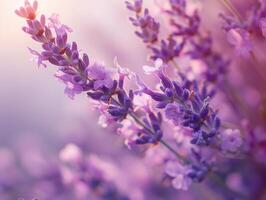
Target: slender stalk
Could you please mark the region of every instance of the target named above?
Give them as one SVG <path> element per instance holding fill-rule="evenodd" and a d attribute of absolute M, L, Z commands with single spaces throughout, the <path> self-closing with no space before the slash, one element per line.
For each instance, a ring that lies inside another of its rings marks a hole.
<path fill-rule="evenodd" d="M 235 16 L 239 21 L 243 21 L 242 17 L 241 15 L 231 2 L 230 0 L 218 0 L 230 11 L 228 12 L 232 12 L 230 13 Z"/>
<path fill-rule="evenodd" d="M 167 142 L 162 139 L 161 138 L 160 143 L 173 153 L 178 159 L 184 163 L 190 163 L 189 161 L 182 156 L 172 147 Z M 128 114 L 135 120 L 136 124 L 137 123 L 144 128 L 151 134 L 154 134 L 152 130 L 143 123 L 135 114 L 131 112 L 131 113 Z"/>
<path fill-rule="evenodd" d="M 176 156 L 174 157 L 176 157 L 182 162 L 187 164 L 191 162 L 186 159 L 175 150 L 172 146 L 162 139 L 161 138 L 160 143 L 164 146 Z M 151 134 L 154 134 L 153 130 L 152 130 L 140 119 L 133 113 L 135 112 L 129 112 L 129 114 L 134 120 L 134 121 L 145 129 Z M 120 104 L 117 100 L 112 97 L 111 100 L 115 102 L 116 104 L 120 105 Z"/>
<path fill-rule="evenodd" d="M 175 60 L 173 60 L 171 61 L 174 67 L 175 68 L 180 72 L 181 72 L 181 68 Z"/>
<path fill-rule="evenodd" d="M 242 200 L 246 199 L 243 195 L 237 192 L 233 191 L 224 184 L 217 175 L 213 174 L 210 178 L 211 180 L 220 186 L 223 191 L 228 192 L 233 196 L 238 198 Z M 178 160 L 185 164 L 190 164 L 191 162 L 178 153 L 174 148 L 165 141 L 164 140 L 160 140 L 160 144 L 161 144 L 165 147 L 178 158 Z M 152 130 L 140 119 L 136 116 L 134 112 L 129 112 L 129 114 L 134 120 L 134 121 L 145 129 L 151 134 L 154 134 L 153 130 Z M 112 97 L 111 96 L 111 100 L 115 102 L 117 105 L 121 105 L 120 104 L 117 100 Z"/>

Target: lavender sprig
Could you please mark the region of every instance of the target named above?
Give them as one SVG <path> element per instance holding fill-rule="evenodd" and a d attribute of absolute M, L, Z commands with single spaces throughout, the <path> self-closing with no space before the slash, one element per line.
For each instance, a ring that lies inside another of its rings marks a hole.
<path fill-rule="evenodd" d="M 141 128 L 138 132 L 138 137 L 133 141 L 137 144 L 155 144 L 161 141 L 163 133 L 160 125 L 162 120 L 159 112 L 157 115 L 150 110 L 147 115 L 137 116 L 134 112 L 134 104 L 133 106 L 134 93 L 131 89 L 128 94 L 124 88 L 124 80 L 127 75 L 122 69 L 118 69 L 118 73 L 105 67 L 104 65 L 97 63 L 90 65 L 88 54 L 84 54 L 81 58 L 78 48 L 77 43 L 73 42 L 71 46 L 67 41 L 69 29 L 65 25 L 61 24 L 58 18 L 49 18 L 50 24 L 46 24 L 45 17 L 41 16 L 41 21 L 35 18 L 31 19 L 26 16 L 28 26 L 23 30 L 28 34 L 35 40 L 42 43 L 43 51 L 40 53 L 34 50 L 34 54 L 42 65 L 44 65 L 44 60 L 58 67 L 58 71 L 55 76 L 66 84 L 65 92 L 70 98 L 74 98 L 75 95 L 83 92 L 87 92 L 87 94 L 91 99 L 103 102 L 107 106 L 107 110 L 114 120 L 119 122 L 123 120 L 128 116 L 131 116 Z M 172 152 L 180 159 L 184 160 L 170 145 L 163 141 L 162 144 Z M 118 75 L 118 81 L 113 78 L 114 73 Z M 26 28 L 30 28 L 34 31 L 25 31 Z M 42 24 L 42 26 L 35 26 L 31 24 Z M 32 15 L 37 16 L 34 12 Z M 28 2 L 26 6 L 30 6 Z M 16 14 L 20 14 L 17 10 Z"/>
<path fill-rule="evenodd" d="M 189 81 L 185 79 L 180 83 L 176 81 L 172 81 L 167 77 L 166 77 L 161 67 L 160 71 L 156 71 L 156 75 L 160 78 L 161 82 L 160 88 L 161 92 L 155 92 L 147 87 L 142 91 L 149 95 L 150 95 L 153 100 L 159 102 L 156 108 L 165 109 L 165 113 L 168 118 L 173 121 L 175 125 L 180 125 L 191 128 L 193 131 L 193 138 L 190 143 L 201 145 L 209 145 L 212 139 L 219 131 L 220 124 L 220 120 L 215 112 L 209 106 L 210 97 L 213 96 L 213 92 L 209 93 L 207 91 L 206 84 L 203 87 L 201 92 L 196 81 L 193 84 Z"/>
<path fill-rule="evenodd" d="M 30 50 L 37 58 L 38 64 L 46 66 L 45 61 L 58 67 L 58 71 L 56 77 L 63 81 L 66 86 L 65 93 L 71 98 L 80 93 L 85 92 L 92 99 L 103 104 L 106 108 L 107 113 L 111 116 L 114 121 L 120 123 L 129 118 L 132 118 L 137 128 L 137 133 L 132 141 L 135 144 L 151 144 L 155 145 L 159 143 L 163 145 L 174 154 L 186 169 L 181 173 L 190 180 L 198 182 L 202 181 L 210 170 L 211 166 L 207 162 L 203 162 L 200 155 L 195 154 L 199 158 L 196 165 L 189 159 L 180 154 L 167 141 L 163 140 L 163 131 L 162 126 L 163 118 L 161 113 L 151 109 L 146 109 L 146 113 L 138 113 L 134 104 L 134 100 L 136 93 L 132 90 L 127 91 L 124 87 L 124 80 L 131 75 L 122 69 L 114 70 L 107 68 L 102 64 L 97 63 L 91 64 L 87 54 L 80 55 L 78 47 L 76 43 L 69 44 L 68 39 L 69 27 L 60 23 L 60 21 L 54 16 L 48 19 L 50 23 L 46 23 L 46 19 L 43 15 L 39 21 L 36 17 L 36 2 L 32 7 L 26 0 L 25 8 L 15 12 L 26 18 L 28 26 L 22 29 L 35 40 L 41 43 L 43 49 L 41 53 L 34 50 Z M 220 121 L 216 113 L 209 105 L 209 101 L 212 94 L 208 92 L 204 85 L 201 89 L 196 82 L 192 83 L 181 74 L 181 82 L 172 81 L 159 70 L 157 74 L 161 81 L 161 92 L 154 91 L 146 87 L 142 88 L 142 92 L 148 94 L 154 101 L 159 102 L 158 108 L 165 109 L 165 115 L 175 123 L 189 128 L 193 131 L 191 143 L 201 146 L 206 146 L 214 143 L 212 138 L 216 138 L 220 130 Z M 144 17 L 132 20 L 136 25 L 141 27 L 143 32 L 139 34 L 148 44 L 157 41 L 158 25 L 150 16 L 148 11 L 144 11 Z M 141 12 L 141 1 L 136 1 L 139 3 L 132 4 L 128 3 L 128 8 L 137 13 Z M 167 48 L 173 48 L 177 45 L 170 43 Z M 181 48 L 176 48 L 177 55 Z M 23 10 L 27 10 L 30 13 L 25 14 Z M 166 60 L 172 59 L 175 54 Z"/>
<path fill-rule="evenodd" d="M 156 22 L 154 18 L 149 14 L 149 10 L 147 9 L 146 8 L 142 14 L 142 0 L 137 0 L 133 2 L 135 3 L 131 3 L 128 1 L 126 1 L 126 5 L 128 9 L 134 12 L 135 12 L 135 18 L 131 17 L 130 18 L 131 21 L 133 25 L 140 28 L 140 31 L 136 31 L 135 33 L 142 39 L 144 43 L 151 44 L 155 43 L 158 39 L 158 35 L 160 26 L 158 22 Z"/>
<path fill-rule="evenodd" d="M 161 59 L 166 63 L 167 63 L 174 60 L 174 58 L 178 57 L 183 49 L 186 41 L 185 38 L 180 42 L 174 39 L 171 35 L 166 39 L 161 39 L 161 41 L 159 37 L 160 29 L 159 31 L 160 26 L 159 22 L 155 21 L 157 20 L 149 14 L 149 10 L 146 8 L 143 14 L 141 11 L 143 10 L 142 5 L 142 0 L 134 0 L 133 3 L 126 1 L 126 5 L 129 10 L 134 12 L 135 14 L 135 18 L 130 17 L 130 20 L 134 26 L 139 27 L 142 32 L 143 33 L 137 32 L 136 33 L 141 39 L 142 37 L 143 42 L 146 43 L 148 48 L 152 51 L 152 55 L 150 57 L 152 60 Z M 160 40 L 160 44 L 158 44 L 159 39 Z"/>

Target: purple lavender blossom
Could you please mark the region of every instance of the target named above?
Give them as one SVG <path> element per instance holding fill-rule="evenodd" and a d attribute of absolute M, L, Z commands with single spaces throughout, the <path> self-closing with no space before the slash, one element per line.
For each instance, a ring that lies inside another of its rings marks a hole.
<path fill-rule="evenodd" d="M 193 182 L 197 183 L 202 182 L 209 172 L 211 168 L 210 164 L 209 164 L 203 159 L 199 153 L 192 149 L 192 155 L 194 159 L 193 163 L 185 165 L 181 165 L 180 163 L 173 161 L 168 161 L 165 166 L 165 170 L 166 174 L 172 178 L 172 183 L 174 188 L 178 189 L 187 190 Z"/>
<path fill-rule="evenodd" d="M 94 89 L 96 90 L 104 87 L 109 88 L 109 89 L 113 87 L 112 72 L 113 71 L 109 70 L 102 64 L 95 63 L 90 67 L 87 69 L 88 77 L 93 80 L 95 80 L 93 84 Z"/>
<path fill-rule="evenodd" d="M 146 88 L 143 93 L 150 95 L 153 100 L 158 102 L 157 108 L 163 109 L 166 107 L 165 111 L 168 118 L 174 120 L 174 124 L 179 124 L 185 127 L 188 127 L 194 130 L 193 137 L 194 138 L 190 141 L 194 144 L 203 145 L 208 145 L 210 141 L 218 132 L 220 125 L 220 121 L 216 114 L 209 106 L 210 97 L 212 92 L 208 94 L 206 89 L 206 85 L 202 88 L 202 92 L 200 91 L 197 83 L 195 82 L 193 87 L 191 87 L 191 83 L 185 79 L 183 83 L 172 81 L 164 75 L 162 70 L 156 73 L 159 78 L 160 78 L 161 82 L 160 92 L 154 91 L 150 89 Z"/>
<path fill-rule="evenodd" d="M 36 2 L 32 7 L 26 0 L 25 7 L 15 13 L 27 19 L 27 26 L 22 29 L 35 40 L 42 44 L 42 51 L 29 50 L 36 58 L 37 64 L 45 66 L 49 63 L 57 67 L 58 71 L 55 76 L 66 85 L 65 92 L 71 99 L 77 94 L 86 92 L 88 97 L 95 102 L 102 116 L 106 119 L 104 125 L 108 126 L 108 122 L 115 122 L 119 125 L 118 133 L 126 139 L 126 143 L 130 148 L 134 145 L 145 145 L 145 148 L 153 147 L 162 152 L 166 149 L 168 153 L 163 153 L 157 158 L 162 164 L 166 164 L 165 172 L 172 180 L 173 186 L 178 189 L 188 189 L 192 182 L 202 182 L 213 168 L 212 159 L 217 159 L 217 164 L 221 161 L 219 151 L 234 153 L 242 148 L 243 142 L 238 129 L 233 130 L 229 129 L 223 131 L 218 113 L 211 105 L 215 90 L 214 83 L 210 91 L 209 82 L 215 83 L 219 80 L 221 75 L 225 75 L 229 61 L 224 60 L 222 55 L 213 50 L 211 36 L 205 37 L 199 32 L 200 18 L 197 10 L 191 15 L 186 14 L 186 1 L 180 0 L 169 0 L 171 9 L 166 12 L 174 28 L 167 40 L 163 39 L 160 44 L 156 43 L 159 39 L 159 31 L 160 25 L 150 14 L 149 9 L 142 9 L 142 0 L 137 0 L 133 3 L 126 2 L 127 7 L 136 14 L 135 18 L 131 18 L 132 23 L 141 29 L 136 33 L 153 52 L 152 58 L 155 62 L 155 67 L 144 66 L 144 71 L 148 74 L 154 73 L 160 79 L 159 90 L 151 89 L 142 82 L 137 75 L 127 71 L 119 66 L 117 70 L 113 70 L 103 64 L 95 63 L 91 65 L 88 54 L 81 54 L 76 43 L 68 41 L 68 34 L 72 30 L 67 26 L 62 24 L 56 14 L 46 21 L 46 16 L 41 16 L 40 21 L 36 17 Z M 85 158 L 76 146 L 70 145 L 59 154 L 63 163 L 61 172 L 65 183 L 74 188 L 80 195 L 93 193 L 91 198 L 125 200 L 131 199 L 119 191 L 115 184 L 106 178 L 103 172 L 93 160 Z M 204 78 L 200 76 L 192 80 L 187 78 L 185 73 L 179 72 L 174 78 L 166 76 L 165 70 L 167 63 L 182 55 L 184 49 L 188 51 L 184 54 L 189 55 L 191 60 L 199 60 L 208 66 Z M 250 52 L 248 32 L 243 24 L 225 18 L 226 24 L 225 28 L 231 36 L 230 41 L 237 49 L 246 53 Z M 136 91 L 125 87 L 125 78 L 130 78 L 131 74 L 141 89 Z M 144 103 L 136 104 L 136 98 L 141 98 Z M 179 23 L 181 18 L 185 23 Z M 227 188 L 223 184 L 220 188 Z M 178 141 L 177 136 L 183 139 Z M 154 157 L 159 156 L 155 152 Z"/>
<path fill-rule="evenodd" d="M 133 3 L 129 3 L 131 2 L 126 1 L 127 8 L 132 11 L 135 12 L 135 18 L 131 17 L 130 16 L 130 20 L 134 26 L 139 27 L 140 31 L 137 31 L 135 32 L 137 36 L 141 37 L 144 43 L 151 44 L 155 43 L 158 39 L 158 35 L 160 26 L 158 22 L 156 22 L 154 18 L 149 14 L 149 10 L 147 9 L 145 9 L 143 13 L 141 13 L 142 7 L 142 2 L 141 0 L 137 0 Z"/>
<path fill-rule="evenodd" d="M 200 18 L 197 10 L 194 11 L 192 15 L 188 15 L 186 11 L 186 2 L 184 1 L 179 1 L 171 0 L 169 1 L 171 8 L 171 9 L 166 11 L 170 17 L 170 21 L 171 25 L 175 27 L 176 29 L 172 34 L 172 35 L 177 36 L 181 36 L 190 37 L 198 33 L 198 31 L 200 23 Z M 181 21 L 182 23 L 179 22 Z"/>
<path fill-rule="evenodd" d="M 185 40 L 183 40 L 180 44 L 176 42 L 173 38 L 169 38 L 167 41 L 163 40 L 162 39 L 161 44 L 159 48 L 151 46 L 150 49 L 152 50 L 153 54 L 151 57 L 152 60 L 162 59 L 165 63 L 167 63 L 180 55 L 182 50 L 183 50 L 185 44 Z"/>

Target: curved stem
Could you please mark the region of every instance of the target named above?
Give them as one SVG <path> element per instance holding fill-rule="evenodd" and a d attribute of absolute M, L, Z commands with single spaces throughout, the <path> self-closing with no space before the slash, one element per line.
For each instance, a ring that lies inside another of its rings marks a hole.
<path fill-rule="evenodd" d="M 190 161 L 186 159 L 175 150 L 172 146 L 162 139 L 161 138 L 160 143 L 164 146 L 175 155 L 178 159 L 179 160 L 182 162 L 187 164 L 191 162 Z M 134 112 L 129 112 L 129 115 L 133 118 L 135 122 L 141 126 L 151 134 L 154 134 L 153 130 L 152 130 L 140 119 L 136 116 Z M 112 97 L 111 96 L 112 102 L 113 100 L 116 104 L 120 105 L 120 104 L 117 100 Z"/>
<path fill-rule="evenodd" d="M 240 22 L 243 21 L 242 17 L 241 15 L 231 2 L 230 0 L 219 0 L 229 11 L 232 15 L 236 17 Z"/>
<path fill-rule="evenodd" d="M 182 156 L 172 147 L 167 142 L 162 139 L 161 138 L 160 143 L 163 145 L 175 155 L 178 159 L 184 163 L 190 163 L 189 161 Z M 154 134 L 152 130 L 148 127 L 133 113 L 129 113 L 129 114 L 135 121 L 137 123 L 148 131 L 149 133 Z"/>
<path fill-rule="evenodd" d="M 181 68 L 175 60 L 170 61 L 173 63 L 174 68 L 175 68 L 180 72 L 181 72 Z"/>

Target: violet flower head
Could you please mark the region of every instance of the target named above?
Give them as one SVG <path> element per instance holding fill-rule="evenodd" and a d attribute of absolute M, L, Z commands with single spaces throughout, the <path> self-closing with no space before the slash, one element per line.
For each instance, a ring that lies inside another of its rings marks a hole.
<path fill-rule="evenodd" d="M 167 63 L 172 60 L 176 57 L 178 57 L 183 49 L 185 45 L 185 38 L 182 42 L 178 43 L 173 38 L 169 38 L 167 41 L 163 40 L 162 39 L 161 44 L 159 48 L 150 46 L 151 51 L 152 49 L 153 55 L 151 55 L 151 59 L 154 60 L 161 59 L 166 63 Z"/>
<path fill-rule="evenodd" d="M 198 33 L 199 28 L 200 24 L 200 18 L 197 10 L 194 11 L 193 14 L 187 14 L 186 7 L 186 2 L 181 0 L 182 1 L 176 0 L 170 0 L 169 2 L 171 6 L 171 9 L 167 10 L 167 12 L 170 17 L 170 24 L 177 29 L 171 34 L 174 36 L 190 37 Z"/>
<path fill-rule="evenodd" d="M 127 8 L 132 11 L 135 12 L 135 17 L 131 17 L 129 18 L 133 25 L 139 28 L 139 29 L 140 30 L 135 32 L 138 37 L 142 38 L 142 39 L 144 43 L 151 44 L 155 43 L 158 39 L 159 30 L 160 26 L 158 22 L 151 16 L 148 9 L 145 9 L 141 14 L 142 6 L 142 1 L 138 0 L 135 0 L 134 4 L 127 1 L 126 2 Z"/>
<path fill-rule="evenodd" d="M 87 69 L 88 77 L 93 80 L 94 80 L 93 85 L 94 89 L 97 90 L 97 89 L 105 87 L 109 89 L 113 87 L 113 83 L 112 76 L 113 73 L 112 70 L 108 69 L 102 64 L 95 63 Z"/>
<path fill-rule="evenodd" d="M 49 18 L 49 25 L 46 21 L 46 18 L 43 14 L 39 20 L 35 18 L 27 20 L 27 26 L 22 29 L 31 36 L 35 40 L 42 43 L 43 52 L 39 52 L 35 50 L 30 49 L 30 52 L 35 56 L 39 66 L 41 65 L 46 66 L 45 62 L 48 62 L 59 67 L 57 72 L 55 76 L 61 80 L 66 86 L 65 92 L 70 98 L 74 98 L 75 95 L 87 90 L 91 87 L 91 82 L 90 84 L 88 80 L 87 69 L 89 65 L 89 60 L 87 55 L 85 54 L 81 57 L 80 57 L 78 48 L 76 43 L 74 42 L 71 44 L 68 43 L 68 33 L 71 31 L 70 28 L 60 23 L 58 16 Z M 26 0 L 26 7 L 23 9 L 27 9 L 28 4 Z"/>
<path fill-rule="evenodd" d="M 232 103 L 239 104 L 238 97 L 220 87 L 224 83 L 230 61 L 226 60 L 222 54 L 214 50 L 214 41 L 210 34 L 206 35 L 200 31 L 201 19 L 197 9 L 188 14 L 188 1 L 182 0 L 171 0 L 167 1 L 168 8 L 161 13 L 170 21 L 171 29 L 167 34 L 166 39 L 159 39 L 160 25 L 147 9 L 143 9 L 142 0 L 126 1 L 126 7 L 136 15 L 130 18 L 132 24 L 138 28 L 137 34 L 152 52 L 151 59 L 155 61 L 154 66 L 142 66 L 147 75 L 156 75 L 158 84 L 153 88 L 146 85 L 137 75 L 122 67 L 115 60 L 116 70 L 99 62 L 92 62 L 86 53 L 81 52 L 76 42 L 69 42 L 71 28 L 61 23 L 57 14 L 47 19 L 43 14 L 40 18 L 36 18 L 37 8 L 37 2 L 31 4 L 26 0 L 25 6 L 16 11 L 18 15 L 26 19 L 26 25 L 23 29 L 31 38 L 41 44 L 41 50 L 37 51 L 29 48 L 39 66 L 53 65 L 57 71 L 55 75 L 65 86 L 65 93 L 72 99 L 79 93 L 87 94 L 90 102 L 100 113 L 100 123 L 106 127 L 115 124 L 112 128 L 125 139 L 125 143 L 128 147 L 141 146 L 141 150 L 146 149 L 153 155 L 153 163 L 157 162 L 165 168 L 166 180 L 171 180 L 174 188 L 187 190 L 193 182 L 198 183 L 202 182 L 210 172 L 216 172 L 214 166 L 218 166 L 224 162 L 225 170 L 231 168 L 229 163 L 238 161 L 226 161 L 225 156 L 242 155 L 242 147 L 248 149 L 237 125 L 225 120 L 241 121 L 229 107 L 224 113 L 222 108 L 222 119 L 218 116 L 218 112 L 213 106 L 218 103 L 227 106 L 224 101 L 217 101 L 224 94 L 232 95 Z M 76 145 L 68 145 L 60 154 L 61 164 L 56 170 L 56 179 L 61 187 L 66 186 L 71 189 L 82 189 L 85 198 L 108 200 L 131 200 L 130 196 L 124 194 L 115 182 L 106 176 L 97 159 L 84 155 Z M 241 55 L 251 53 L 252 49 L 249 36 L 253 27 L 230 16 L 222 16 L 225 23 L 223 28 L 227 33 L 229 41 Z M 178 56 L 187 68 L 171 74 L 174 70 L 170 68 Z M 222 179 L 219 186 L 223 193 L 229 194 L 228 199 L 235 199 L 235 191 L 231 191 Z M 265 28 L 263 11 L 256 13 L 263 33 Z M 197 64 L 203 68 L 198 76 L 191 77 L 190 73 Z M 265 137 L 258 144 L 261 148 L 260 152 L 256 152 L 260 158 L 265 151 Z M 214 182 L 213 176 L 209 176 L 208 184 Z M 140 89 L 132 89 L 136 84 Z M 217 99 L 212 99 L 217 92 Z M 257 147 L 252 143 L 249 147 Z M 173 199 L 180 198 L 174 195 Z M 128 156 L 127 152 L 122 154 Z M 132 81 L 129 85 L 127 81 Z"/>
<path fill-rule="evenodd" d="M 188 189 L 192 183 L 192 179 L 188 176 L 189 170 L 189 168 L 185 166 L 184 166 L 177 162 L 170 161 L 166 163 L 165 172 L 168 175 L 173 178 L 172 181 L 172 183 L 173 187 L 177 189 L 188 190 Z"/>
<path fill-rule="evenodd" d="M 165 109 L 166 116 L 172 120 L 174 120 L 174 124 L 178 124 L 192 129 L 194 133 L 193 132 L 191 143 L 199 145 L 209 145 L 212 139 L 218 132 L 220 125 L 220 121 L 215 112 L 210 108 L 209 104 L 210 98 L 213 94 L 212 90 L 209 94 L 207 91 L 206 85 L 203 85 L 202 89 L 200 89 L 197 82 L 192 83 L 185 79 L 180 83 L 176 81 L 171 81 L 161 70 L 157 74 L 161 81 L 160 92 L 154 91 L 150 89 L 146 88 L 143 93 L 150 95 L 153 100 L 158 102 L 157 107 L 161 109 Z"/>
<path fill-rule="evenodd" d="M 149 143 L 154 144 L 158 143 L 161 139 L 163 135 L 162 128 L 161 130 L 162 118 L 161 113 L 158 113 L 156 116 L 153 112 L 149 112 L 148 115 L 148 117 L 144 118 L 143 122 L 144 122 L 146 126 L 141 130 L 139 130 L 138 135 L 139 136 L 137 140 L 135 141 L 137 145 L 138 144 L 145 144 Z M 155 133 L 151 134 L 150 135 L 150 131 L 146 129 L 148 128 L 151 129 Z"/>
<path fill-rule="evenodd" d="M 197 183 L 202 182 L 207 175 L 210 171 L 211 169 L 211 165 L 204 160 L 199 153 L 192 149 L 193 163 L 185 165 L 183 165 L 175 161 L 168 161 L 165 166 L 165 173 L 172 178 L 172 184 L 174 188 L 184 190 L 188 190 L 190 186 L 193 182 Z"/>

